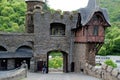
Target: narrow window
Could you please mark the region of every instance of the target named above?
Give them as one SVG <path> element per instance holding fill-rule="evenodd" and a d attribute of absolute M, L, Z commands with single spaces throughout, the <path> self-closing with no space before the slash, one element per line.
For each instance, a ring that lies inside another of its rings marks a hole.
<path fill-rule="evenodd" d="M 50 35 L 59 35 L 57 36 L 61 35 L 65 35 L 65 25 L 61 23 L 51 23 L 50 28 Z"/>
<path fill-rule="evenodd" d="M 94 36 L 98 36 L 98 26 L 94 26 L 93 33 Z"/>

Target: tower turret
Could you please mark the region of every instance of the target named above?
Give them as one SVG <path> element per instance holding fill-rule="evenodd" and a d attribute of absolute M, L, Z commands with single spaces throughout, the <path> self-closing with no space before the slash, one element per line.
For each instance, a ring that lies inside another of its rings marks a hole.
<path fill-rule="evenodd" d="M 38 6 L 44 7 L 45 3 L 45 0 L 25 0 L 25 1 L 27 4 L 27 11 L 33 11 L 35 6 L 36 5 L 40 5 Z"/>
<path fill-rule="evenodd" d="M 38 8 L 37 7 L 41 9 L 42 11 L 43 6 L 44 8 L 45 2 L 44 0 L 25 0 L 25 1 L 27 5 L 26 19 L 26 32 L 29 33 L 34 33 L 34 29 L 33 18 L 33 12 L 34 8 Z"/>
<path fill-rule="evenodd" d="M 74 52 L 75 60 L 74 58 L 75 64 L 75 70 L 76 72 L 80 70 L 83 71 L 85 64 L 86 63 L 88 63 L 94 66 L 95 66 L 95 57 L 98 52 L 102 46 L 104 42 L 105 36 L 105 29 L 110 26 L 110 24 L 107 10 L 105 8 L 101 8 L 99 5 L 99 0 L 89 0 L 87 7 L 83 8 L 80 8 L 79 12 L 78 17 L 77 27 L 74 29 L 73 30 L 75 34 L 75 38 L 74 42 L 75 46 L 74 48 L 75 54 Z"/>

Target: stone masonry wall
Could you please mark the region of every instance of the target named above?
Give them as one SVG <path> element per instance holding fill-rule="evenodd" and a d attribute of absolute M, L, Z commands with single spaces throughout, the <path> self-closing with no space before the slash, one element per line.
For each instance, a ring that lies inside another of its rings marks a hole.
<path fill-rule="evenodd" d="M 86 45 L 87 44 L 81 43 L 82 44 L 78 43 L 73 44 L 75 45 L 74 48 L 74 57 L 73 58 L 75 59 L 73 59 L 75 63 L 75 69 L 74 67 L 75 71 L 76 72 L 80 72 L 84 69 L 86 61 L 86 51 L 87 53 L 86 48 L 87 48 Z"/>
<path fill-rule="evenodd" d="M 104 64 L 103 66 L 102 64 L 102 68 L 95 68 L 95 67 L 91 65 L 90 66 L 87 62 L 85 68 L 86 66 L 86 68 L 84 72 L 84 73 L 89 75 L 92 76 L 103 79 L 104 80 L 120 80 L 120 71 L 119 70 L 115 68 L 115 69 L 111 67 Z"/>
<path fill-rule="evenodd" d="M 36 58 L 37 56 L 39 60 L 40 59 L 42 55 L 47 56 L 47 54 L 49 51 L 58 50 L 65 52 L 68 54 L 68 64 L 69 66 L 71 62 L 70 61 L 70 57 L 71 55 L 69 54 L 73 52 L 70 52 L 71 46 L 72 48 L 71 43 L 71 29 L 76 26 L 77 20 L 77 14 L 73 14 L 75 15 L 73 17 L 72 14 L 69 12 L 63 12 L 63 14 L 62 14 L 58 11 L 57 11 L 54 13 L 46 12 L 42 12 L 38 9 L 35 9 L 33 13 L 33 17 L 34 29 L 35 38 L 34 49 L 35 50 L 34 55 Z M 52 23 L 60 23 L 65 24 L 65 35 L 55 36 L 57 35 L 50 35 L 50 24 Z M 47 57 L 43 57 L 45 58 L 46 61 L 47 59 Z"/>
<path fill-rule="evenodd" d="M 0 46 L 2 46 L 7 49 L 8 52 L 15 52 L 17 48 L 18 48 L 23 45 L 27 45 L 31 47 L 33 46 L 28 42 L 33 42 L 34 39 L 33 34 L 21 33 L 6 33 L 8 34 L 4 33 L 6 34 L 3 33 L 1 34 L 0 35 Z"/>

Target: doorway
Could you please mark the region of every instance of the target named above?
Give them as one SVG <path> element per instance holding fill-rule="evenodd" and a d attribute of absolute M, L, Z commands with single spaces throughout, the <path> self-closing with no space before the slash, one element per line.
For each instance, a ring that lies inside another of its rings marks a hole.
<path fill-rule="evenodd" d="M 51 51 L 47 53 L 47 72 L 68 72 L 68 54 L 66 52 L 60 51 L 54 50 L 56 51 Z"/>
<path fill-rule="evenodd" d="M 38 61 L 37 64 L 37 71 L 42 71 L 43 65 L 43 61 Z"/>
<path fill-rule="evenodd" d="M 0 70 L 7 70 L 7 59 L 1 59 L 0 62 Z"/>
<path fill-rule="evenodd" d="M 30 69 L 30 58 L 16 58 L 15 61 L 15 68 L 17 68 L 21 67 L 21 66 L 24 60 L 25 61 L 26 61 L 27 66 L 28 64 L 28 69 Z"/>

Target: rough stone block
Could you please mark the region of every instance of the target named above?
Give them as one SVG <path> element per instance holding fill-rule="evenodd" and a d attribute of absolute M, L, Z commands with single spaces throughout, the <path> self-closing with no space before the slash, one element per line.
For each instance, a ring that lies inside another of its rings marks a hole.
<path fill-rule="evenodd" d="M 119 70 L 117 69 L 113 69 L 112 71 L 112 75 L 116 77 L 117 77 L 117 76 L 119 72 Z"/>
<path fill-rule="evenodd" d="M 93 71 L 95 72 L 97 69 L 98 68 L 93 67 L 92 70 Z"/>
<path fill-rule="evenodd" d="M 103 73 L 102 72 L 101 68 L 100 70 L 99 68 L 96 72 L 99 74 Z"/>
<path fill-rule="evenodd" d="M 87 63 L 85 65 L 87 68 L 89 64 Z"/>
<path fill-rule="evenodd" d="M 110 66 L 108 66 L 107 69 L 108 72 L 110 72 L 114 69 Z"/>
<path fill-rule="evenodd" d="M 103 64 L 102 67 L 102 69 L 107 69 L 108 66 L 105 64 Z"/>
<path fill-rule="evenodd" d="M 120 75 L 119 73 L 118 78 L 120 80 Z"/>
<path fill-rule="evenodd" d="M 88 68 L 91 69 L 92 69 L 92 65 L 89 65 Z"/>

